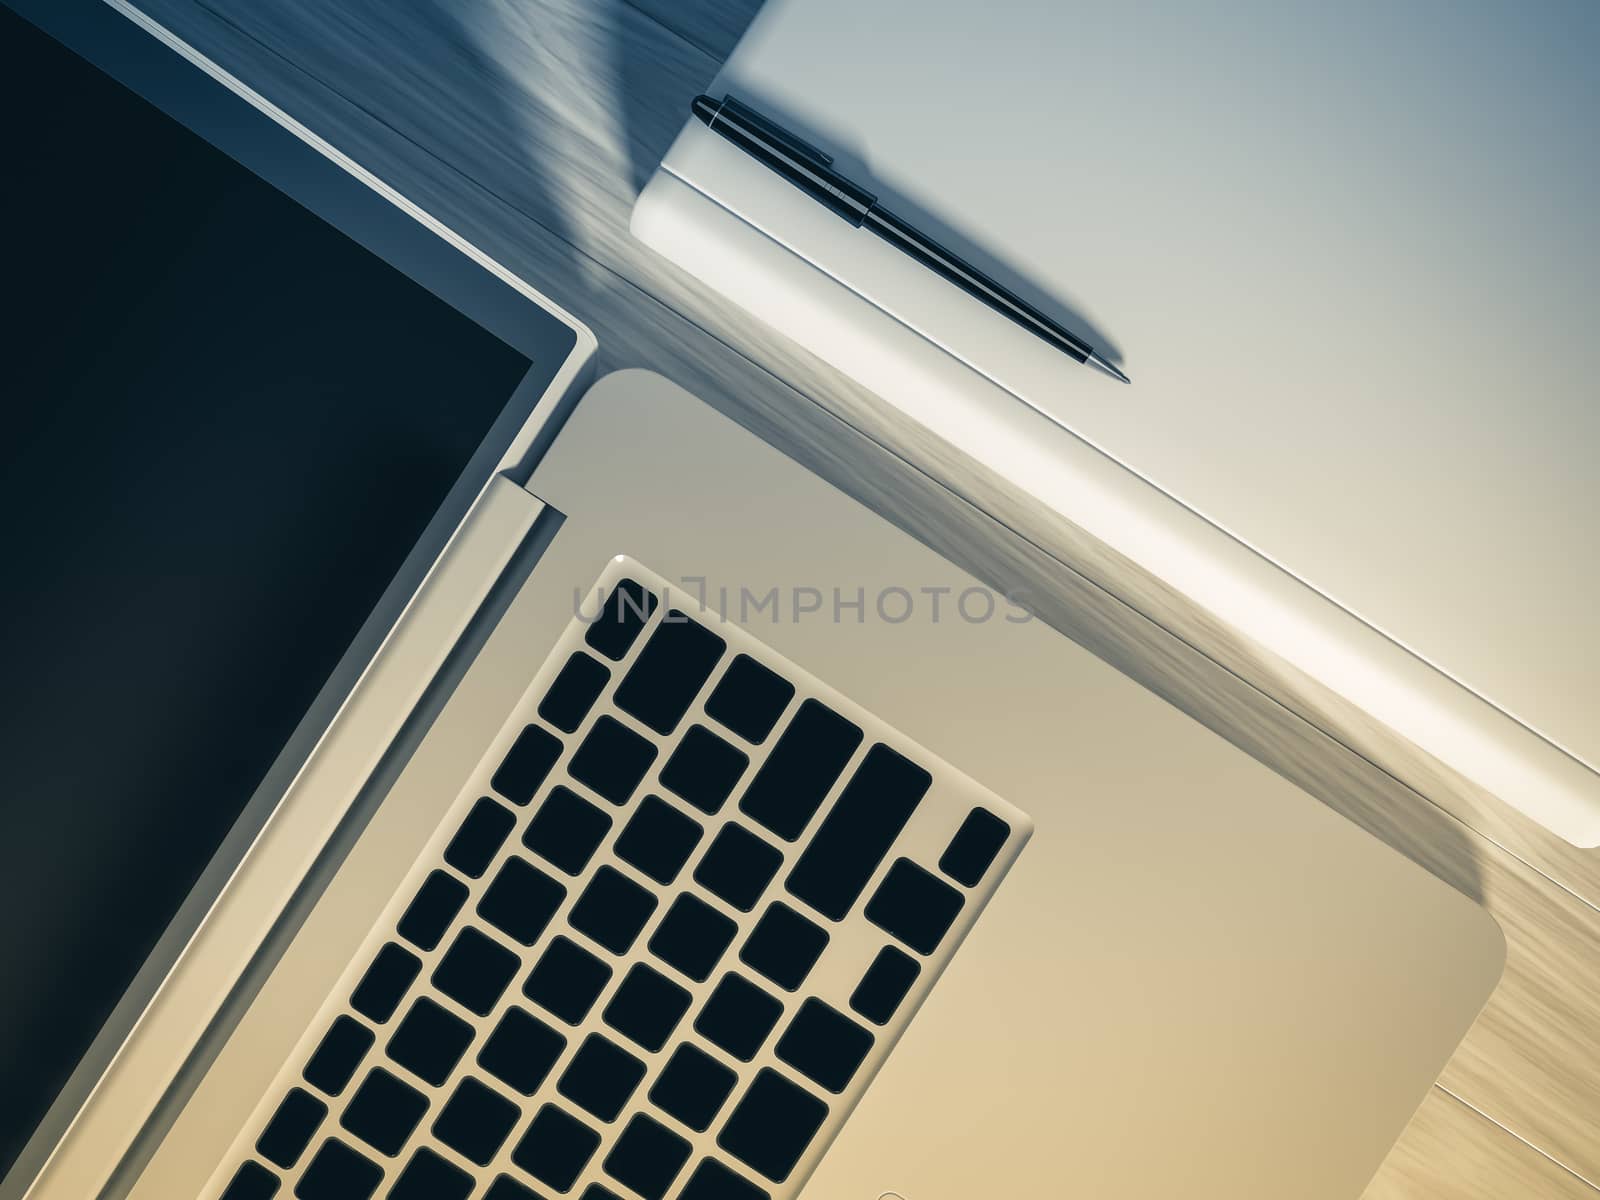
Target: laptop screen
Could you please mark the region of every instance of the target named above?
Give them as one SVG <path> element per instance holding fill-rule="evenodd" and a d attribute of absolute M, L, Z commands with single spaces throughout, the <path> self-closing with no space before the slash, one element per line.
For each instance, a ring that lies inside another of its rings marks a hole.
<path fill-rule="evenodd" d="M 526 358 L 91 65 L 0 7 L 0 122 L 4 123 L 6 181 L 0 192 L 4 311 L 0 332 L 0 535 L 6 562 L 0 597 L 0 763 L 0 1071 L 8 1093 L 0 1115 L 0 1171 L 8 1167 L 531 365 Z"/>

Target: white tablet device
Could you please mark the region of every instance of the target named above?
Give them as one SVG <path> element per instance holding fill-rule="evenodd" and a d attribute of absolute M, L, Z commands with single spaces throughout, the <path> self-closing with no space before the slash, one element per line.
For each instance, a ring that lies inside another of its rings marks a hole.
<path fill-rule="evenodd" d="M 1202 16 L 1164 0 L 1108 8 L 1008 0 L 977 6 L 919 0 L 770 0 L 709 92 L 736 95 L 816 143 L 895 211 L 1013 286 L 1118 362 L 1134 379 L 1130 388 L 1083 368 L 862 230 L 853 229 L 701 125 L 691 121 L 640 200 L 633 227 L 643 239 L 1188 596 L 1206 613 L 1322 683 L 1432 757 L 1579 845 L 1600 845 L 1600 636 L 1594 447 L 1600 440 L 1591 348 L 1600 305 L 1600 152 L 1592 136 L 1600 14 L 1587 4 L 1546 4 L 1537 12 L 1452 7 L 1447 28 L 1425 9 L 1384 5 L 1249 4 Z"/>

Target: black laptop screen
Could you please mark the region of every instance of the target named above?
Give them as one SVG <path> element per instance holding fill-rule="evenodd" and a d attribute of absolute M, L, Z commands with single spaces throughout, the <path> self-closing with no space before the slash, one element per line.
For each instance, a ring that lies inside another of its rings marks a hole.
<path fill-rule="evenodd" d="M 0 594 L 0 773 L 0 1079 L 0 1171 L 8 1166 L 529 368 L 526 358 L 71 52 L 0 7 L 0 104 L 5 166 L 1 187 L 0 524 L 4 564 Z"/>

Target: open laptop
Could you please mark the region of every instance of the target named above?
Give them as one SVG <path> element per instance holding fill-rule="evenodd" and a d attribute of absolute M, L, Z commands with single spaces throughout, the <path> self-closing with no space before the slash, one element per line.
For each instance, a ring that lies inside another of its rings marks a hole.
<path fill-rule="evenodd" d="M 1524 7 L 1246 0 L 1214 14 L 1171 0 L 1102 5 L 1028 0 L 768 0 L 708 91 L 736 97 L 828 152 L 845 175 L 1116 359 L 1134 379 L 1130 389 L 1078 364 L 867 231 L 852 228 L 686 113 L 686 125 L 634 210 L 636 235 L 1172 589 L 1260 665 L 1258 684 L 1296 677 L 1322 713 L 1344 712 L 1361 751 L 1411 783 L 1481 789 L 1579 846 L 1600 846 L 1600 624 L 1593 617 L 1599 496 L 1590 450 L 1600 433 L 1588 358 L 1600 301 L 1600 158 L 1590 120 L 1599 105 L 1600 9 L 1578 0 Z"/>
<path fill-rule="evenodd" d="M 78 345 L 98 385 L 74 393 L 92 439 L 106 393 L 150 406 L 119 430 L 140 436 L 194 388 L 165 373 L 206 354 L 220 405 L 241 391 L 261 407 L 262 447 L 207 444 L 203 405 L 128 450 L 112 515 L 124 540 L 214 517 L 222 534 L 123 562 L 107 607 L 134 640 L 182 603 L 184 646 L 260 675 L 186 667 L 147 696 L 151 732 L 183 712 L 181 752 L 142 737 L 111 765 L 106 799 L 76 784 L 95 763 L 57 765 L 69 788 L 24 795 L 26 805 L 68 807 L 82 829 L 135 804 L 166 804 L 158 828 L 126 822 L 102 861 L 137 868 L 118 889 L 123 932 L 165 926 L 100 993 L 124 995 L 91 1040 L 37 1016 L 28 1036 L 79 1062 L 52 1097 L 14 1089 L 32 1133 L 0 1185 L 4 1199 L 789 1200 L 797 1196 L 969 1200 L 974 1194 L 1348 1198 L 1359 1194 L 1488 996 L 1503 963 L 1500 932 L 1479 908 L 1027 614 L 661 377 L 632 371 L 586 386 L 593 341 L 579 323 L 125 4 L 7 2 L 3 51 L 30 65 L 35 122 L 84 141 L 16 138 L 42 165 L 18 183 L 43 196 L 88 155 L 160 143 L 160 171 L 120 172 L 114 203 L 147 231 L 169 204 L 208 202 L 155 271 L 99 261 L 104 284 L 153 285 L 61 313 L 68 328 L 108 332 L 153 315 L 120 357 Z M 246 547 L 243 592 L 272 592 L 242 632 L 207 571 L 246 537 L 249 515 L 296 503 L 312 518 L 290 543 Z M 139 794 L 148 762 L 196 757 L 206 775 Z M 73 954 L 90 928 L 63 905 L 33 914 Z M 114 603 L 174 578 L 207 586 L 172 590 L 152 616 Z M 409 442 L 387 424 L 443 410 L 457 423 Z M 255 332 L 271 337 L 243 383 L 224 369 Z M 404 355 L 372 412 L 363 373 Z M 169 477 L 188 483 L 156 519 L 143 507 Z M 265 247 L 242 286 L 232 247 Z M 50 403 L 66 366 L 31 377 Z M 364 342 L 368 304 L 394 306 Z"/>

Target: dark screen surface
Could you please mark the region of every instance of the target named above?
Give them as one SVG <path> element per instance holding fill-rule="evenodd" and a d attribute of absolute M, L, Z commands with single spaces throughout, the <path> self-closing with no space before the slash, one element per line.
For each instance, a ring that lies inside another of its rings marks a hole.
<path fill-rule="evenodd" d="M 526 358 L 31 25 L 0 7 L 0 109 L 5 183 L 0 188 L 0 685 L 0 1081 L 0 1173 L 8 1167 L 527 371 Z"/>

